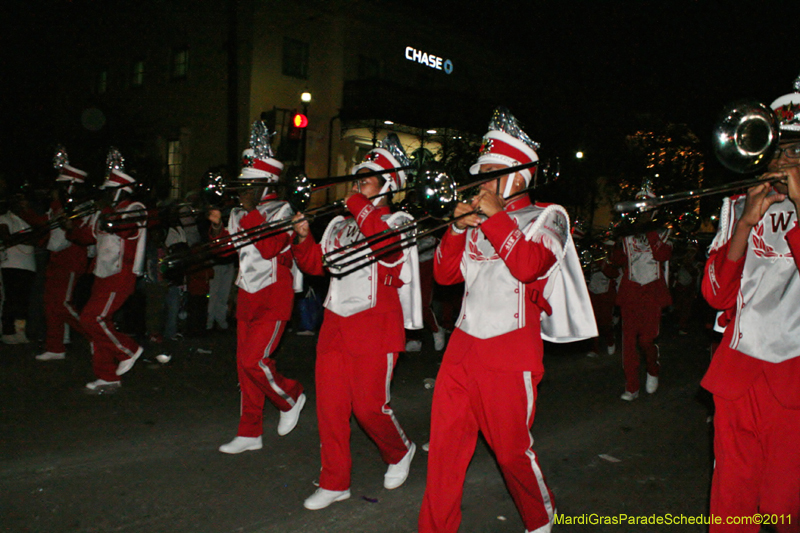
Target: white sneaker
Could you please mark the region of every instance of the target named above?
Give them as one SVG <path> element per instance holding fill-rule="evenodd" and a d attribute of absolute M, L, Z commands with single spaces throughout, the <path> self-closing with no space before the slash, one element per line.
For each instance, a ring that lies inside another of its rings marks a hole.
<path fill-rule="evenodd" d="M 408 476 L 411 462 L 414 456 L 416 448 L 415 444 L 411 442 L 411 447 L 405 456 L 396 464 L 389 465 L 384 480 L 384 487 L 390 490 L 400 487 L 404 483 Z"/>
<path fill-rule="evenodd" d="M 607 347 L 607 353 L 610 355 L 614 354 L 616 350 L 616 346 L 617 345 L 613 344 Z"/>
<path fill-rule="evenodd" d="M 30 343 L 24 333 L 18 333 L 7 335 L 3 335 L 2 340 L 4 344 L 12 345 L 21 344 L 25 344 Z"/>
<path fill-rule="evenodd" d="M 445 329 L 439 326 L 439 330 L 433 334 L 434 342 L 434 347 L 436 351 L 441 351 L 445 349 L 445 345 L 446 335 Z"/>
<path fill-rule="evenodd" d="M 143 352 L 143 347 L 139 347 L 137 351 L 131 358 L 124 360 L 120 362 L 116 371 L 116 375 L 120 376 L 124 374 L 130 370 L 134 365 L 136 361 L 141 355 Z"/>
<path fill-rule="evenodd" d="M 625 401 L 632 401 L 638 398 L 639 394 L 639 391 L 634 392 L 632 393 L 626 390 L 621 396 L 620 398 Z"/>
<path fill-rule="evenodd" d="M 121 381 L 116 381 L 110 382 L 102 379 L 98 379 L 94 381 L 87 383 L 84 387 L 90 391 L 97 392 L 99 393 L 115 391 L 121 387 Z"/>
<path fill-rule="evenodd" d="M 657 391 L 659 382 L 659 378 L 657 376 L 653 376 L 648 373 L 646 380 L 646 391 L 648 394 L 652 394 Z"/>
<path fill-rule="evenodd" d="M 335 502 L 342 501 L 350 498 L 351 494 L 349 489 L 342 491 L 334 491 L 318 488 L 314 493 L 304 501 L 304 508 L 311 510 L 319 510 L 327 507 Z"/>
<path fill-rule="evenodd" d="M 428 452 L 429 452 L 429 442 L 428 442 L 422 445 L 422 447 L 423 451 Z"/>
<path fill-rule="evenodd" d="M 35 356 L 35 359 L 40 361 L 61 360 L 65 359 L 65 353 L 56 353 L 47 351 L 43 353 Z"/>
<path fill-rule="evenodd" d="M 263 447 L 262 438 L 261 436 L 257 437 L 246 437 L 236 436 L 231 442 L 224 444 L 219 447 L 220 452 L 228 454 L 237 454 L 245 451 L 258 450 Z"/>
<path fill-rule="evenodd" d="M 280 419 L 277 431 L 280 436 L 284 436 L 291 432 L 295 427 L 299 419 L 300 414 L 305 404 L 306 400 L 305 394 L 301 394 L 296 401 L 294 406 L 289 411 L 281 412 L 280 415 Z"/>
<path fill-rule="evenodd" d="M 422 342 L 418 340 L 409 340 L 406 344 L 405 351 L 408 352 L 421 352 Z"/>
<path fill-rule="evenodd" d="M 596 358 L 599 356 L 597 352 L 593 351 L 589 351 L 587 354 L 587 357 L 592 358 Z"/>

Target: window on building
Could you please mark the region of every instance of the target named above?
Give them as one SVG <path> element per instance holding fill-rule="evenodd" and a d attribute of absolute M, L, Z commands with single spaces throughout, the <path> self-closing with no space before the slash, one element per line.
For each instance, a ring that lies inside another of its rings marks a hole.
<path fill-rule="evenodd" d="M 182 161 L 181 144 L 180 140 L 169 140 L 167 148 L 167 160 L 170 188 L 170 198 L 176 199 L 180 197 L 181 187 Z"/>
<path fill-rule="evenodd" d="M 189 60 L 189 53 L 188 48 L 180 48 L 172 50 L 171 73 L 171 79 L 184 79 L 188 76 Z"/>
<path fill-rule="evenodd" d="M 358 79 L 373 79 L 380 78 L 382 73 L 382 65 L 380 61 L 371 57 L 360 55 L 358 57 Z"/>
<path fill-rule="evenodd" d="M 285 75 L 297 78 L 304 79 L 308 78 L 309 47 L 308 43 L 288 38 L 284 38 L 282 72 Z"/>
<path fill-rule="evenodd" d="M 95 89 L 97 94 L 104 94 L 107 92 L 108 84 L 108 70 L 104 69 L 98 72 L 96 80 L 96 85 Z"/>
<path fill-rule="evenodd" d="M 131 85 L 134 87 L 140 87 L 143 85 L 144 77 L 144 71 L 145 65 L 144 60 L 137 60 L 133 62 L 132 72 Z"/>

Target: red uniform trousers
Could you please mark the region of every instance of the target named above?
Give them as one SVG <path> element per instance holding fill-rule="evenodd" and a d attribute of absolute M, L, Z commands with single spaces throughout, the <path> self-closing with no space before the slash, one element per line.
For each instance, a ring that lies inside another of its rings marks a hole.
<path fill-rule="evenodd" d="M 772 526 L 777 533 L 800 533 L 800 409 L 788 409 L 776 400 L 763 373 L 742 397 L 730 401 L 715 394 L 714 439 L 715 466 L 711 491 L 711 514 L 722 517 L 723 524 L 710 526 L 709 533 L 757 533 L 762 526 L 754 524 L 726 524 L 729 517 L 751 517 L 757 513 L 777 515 L 778 520 Z"/>
<path fill-rule="evenodd" d="M 635 305 L 621 305 L 622 331 L 622 351 L 623 367 L 626 380 L 626 391 L 637 392 L 640 386 L 639 370 L 640 366 L 640 355 L 638 350 L 640 347 L 646 359 L 646 367 L 648 374 L 657 377 L 660 369 L 659 358 L 659 350 L 655 340 L 659 334 L 661 318 L 661 305 L 644 298 Z"/>
<path fill-rule="evenodd" d="M 113 315 L 120 308 L 135 289 L 136 276 L 128 271 L 105 278 L 95 277 L 90 298 L 80 315 L 80 324 L 92 347 L 94 373 L 98 378 L 108 381 L 119 381 L 116 371 L 119 362 L 134 356 L 141 348 L 133 339 L 117 331 L 113 321 Z"/>
<path fill-rule="evenodd" d="M 46 351 L 54 353 L 64 353 L 66 349 L 64 343 L 64 329 L 66 324 L 80 333 L 83 333 L 79 320 L 79 315 L 72 302 L 74 289 L 81 275 L 85 273 L 88 261 L 85 247 L 73 245 L 64 250 L 57 252 L 51 252 L 45 275 L 44 300 L 44 308 L 46 324 L 46 334 L 45 347 Z"/>
<path fill-rule="evenodd" d="M 403 431 L 390 406 L 390 387 L 398 352 L 377 353 L 368 349 L 370 344 L 377 347 L 386 344 L 386 338 L 402 337 L 402 315 L 365 311 L 349 317 L 342 317 L 326 310 L 318 344 L 316 367 L 317 410 L 322 468 L 319 481 L 319 487 L 329 490 L 340 491 L 348 489 L 351 482 L 350 419 L 353 414 L 359 424 L 377 446 L 384 462 L 388 464 L 396 464 L 408 453 L 411 443 Z M 353 344 L 366 332 L 374 338 L 373 342 L 361 343 L 362 350 Z M 360 329 L 360 333 L 354 334 L 356 328 Z"/>
<path fill-rule="evenodd" d="M 240 289 L 237 300 L 237 367 L 241 396 L 241 414 L 237 435 L 245 437 L 257 437 L 263 434 L 263 410 L 266 397 L 279 411 L 289 411 L 303 392 L 303 386 L 297 381 L 282 376 L 276 369 L 276 361 L 271 356 L 277 347 L 286 325 L 286 320 L 278 320 L 271 318 L 265 318 L 262 314 L 251 312 L 253 307 L 252 301 L 259 299 L 258 293 L 252 294 Z"/>
<path fill-rule="evenodd" d="M 700 385 L 714 394 L 715 407 L 714 426 L 715 467 L 712 482 L 710 512 L 726 521 L 728 517 L 749 517 L 756 513 L 779 515 L 773 526 L 778 533 L 800 533 L 800 393 L 797 385 L 800 380 L 800 358 L 795 358 L 779 363 L 771 363 L 748 356 L 729 347 L 733 328 L 729 326 Z M 723 524 L 710 526 L 710 533 L 757 533 L 761 526 L 750 524 Z"/>
<path fill-rule="evenodd" d="M 482 340 L 472 337 L 457 328 L 453 333 L 438 374 L 434 391 L 427 483 L 418 525 L 419 532 L 457 532 L 461 521 L 461 502 L 466 472 L 475 450 L 479 430 L 483 434 L 494 453 L 508 488 L 527 530 L 535 531 L 549 526 L 555 511 L 553 495 L 547 485 L 534 450 L 530 430 L 534 421 L 537 386 L 543 375 L 542 363 L 527 365 L 530 370 L 520 370 L 495 364 L 497 354 L 522 354 L 530 359 L 532 353 L 529 338 L 532 328 L 524 328 L 490 339 Z M 504 345 L 504 349 L 498 350 L 498 344 Z"/>
<path fill-rule="evenodd" d="M 601 345 L 600 341 L 603 340 L 606 348 L 614 346 L 616 342 L 613 321 L 613 311 L 615 306 L 616 290 L 610 289 L 604 293 L 589 293 L 592 306 L 596 322 L 598 329 L 599 335 L 592 340 L 593 351 L 600 354 Z"/>

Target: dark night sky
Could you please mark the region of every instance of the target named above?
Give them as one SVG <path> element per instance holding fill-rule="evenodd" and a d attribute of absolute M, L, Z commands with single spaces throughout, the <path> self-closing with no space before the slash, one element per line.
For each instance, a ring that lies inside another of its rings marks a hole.
<path fill-rule="evenodd" d="M 598 151 L 608 149 L 608 141 L 635 130 L 645 113 L 670 122 L 687 123 L 704 142 L 709 139 L 712 125 L 725 104 L 745 96 L 767 102 L 789 91 L 800 70 L 800 1 L 762 2 L 683 0 L 644 1 L 622 0 L 552 0 L 521 2 L 405 0 L 428 19 L 447 21 L 442 28 L 454 23 L 510 57 L 523 59 L 530 67 L 519 70 L 531 89 L 519 97 L 531 111 L 522 117 L 534 138 L 564 148 L 596 146 Z M 1 155 L 3 161 L 15 156 L 8 148 L 30 120 L 41 122 L 48 112 L 38 104 L 37 93 L 57 87 L 42 59 L 56 46 L 69 46 L 69 24 L 51 6 L 72 4 L 66 1 L 31 0 L 3 6 L 3 51 L 0 65 L 7 93 L 3 100 L 4 123 Z M 392 4 L 396 0 L 370 0 L 374 4 Z M 91 0 L 73 0 L 85 4 Z"/>

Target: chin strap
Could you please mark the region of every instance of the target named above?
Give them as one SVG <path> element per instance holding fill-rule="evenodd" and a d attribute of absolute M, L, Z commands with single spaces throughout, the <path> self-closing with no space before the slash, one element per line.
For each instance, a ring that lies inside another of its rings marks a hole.
<path fill-rule="evenodd" d="M 389 191 L 393 182 L 391 179 L 386 179 L 384 184 L 380 191 L 379 190 L 379 195 L 383 195 L 385 193 Z M 378 196 L 372 200 L 372 204 L 377 208 L 378 204 L 383 197 L 384 196 Z M 360 186 L 359 191 L 360 193 Z"/>
<path fill-rule="evenodd" d="M 513 174 L 509 174 L 506 182 L 505 189 L 503 193 L 503 198 L 505 199 L 509 197 L 511 193 L 515 179 L 517 173 L 511 173 Z"/>

